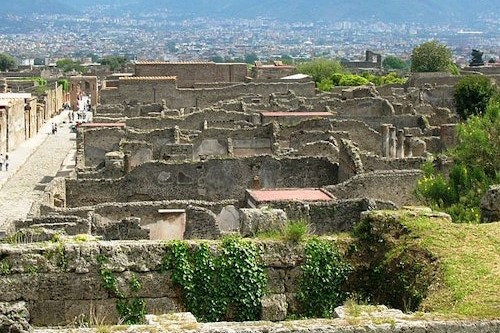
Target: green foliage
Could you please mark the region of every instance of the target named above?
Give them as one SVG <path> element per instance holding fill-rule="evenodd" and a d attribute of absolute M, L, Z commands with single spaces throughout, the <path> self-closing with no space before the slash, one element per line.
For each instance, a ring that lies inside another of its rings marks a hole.
<path fill-rule="evenodd" d="M 386 57 L 385 57 L 382 63 L 382 64 L 384 68 L 389 70 L 394 69 L 405 70 L 409 69 L 409 63 L 395 56 L 390 55 Z"/>
<path fill-rule="evenodd" d="M 109 66 L 110 70 L 114 71 L 117 70 L 123 69 L 124 66 L 127 61 L 128 60 L 124 57 L 120 56 L 109 56 L 101 59 L 98 61 L 102 64 L 100 65 L 105 65 Z"/>
<path fill-rule="evenodd" d="M 426 42 L 414 48 L 412 53 L 411 70 L 413 72 L 435 72 L 444 71 L 449 72 L 452 61 L 452 54 L 449 48 L 445 45 L 435 41 Z"/>
<path fill-rule="evenodd" d="M 309 317 L 331 317 L 335 307 L 343 304 L 347 297 L 347 293 L 342 288 L 346 281 L 351 271 L 351 266 L 343 260 L 334 244 L 330 242 L 316 238 L 313 238 L 306 242 L 305 251 L 306 258 L 302 268 L 303 274 L 300 283 L 300 288 L 298 297 L 305 315 Z"/>
<path fill-rule="evenodd" d="M 57 82 L 58 86 L 62 86 L 64 92 L 69 92 L 70 87 L 69 80 L 65 79 L 59 79 Z"/>
<path fill-rule="evenodd" d="M 443 210 L 451 215 L 455 222 L 480 222 L 479 206 L 481 198 L 490 185 L 500 182 L 500 99 L 495 98 L 490 103 L 484 116 L 472 116 L 464 123 L 458 125 L 458 132 L 459 144 L 448 153 L 453 159 L 453 164 L 448 178 L 435 171 L 430 164 L 425 165 L 423 178 L 418 181 L 416 189 L 417 196 L 426 204 L 436 209 Z"/>
<path fill-rule="evenodd" d="M 72 60 L 73 59 L 61 59 L 56 62 L 56 66 L 61 69 L 65 72 L 75 71 L 79 72 L 83 72 L 83 67 L 81 66 L 81 62 Z"/>
<path fill-rule="evenodd" d="M 9 262 L 5 260 L 1 260 L 0 263 L 0 275 L 6 275 L 10 273 L 11 268 Z"/>
<path fill-rule="evenodd" d="M 335 60 L 327 59 L 323 58 L 319 58 L 308 62 L 301 63 L 297 67 L 298 72 L 309 75 L 313 78 L 314 81 L 318 83 L 326 79 L 330 79 L 332 75 L 336 73 L 340 73 L 345 72 L 339 61 Z"/>
<path fill-rule="evenodd" d="M 345 74 L 340 78 L 339 85 L 342 86 L 355 86 L 366 85 L 370 83 L 371 82 L 367 79 L 359 75 L 353 74 Z"/>
<path fill-rule="evenodd" d="M 408 235 L 408 228 L 401 222 L 402 218 L 391 213 L 379 212 L 370 216 L 357 223 L 352 234 L 358 238 L 358 242 L 351 246 L 349 256 L 359 263 L 353 275 L 351 287 L 356 291 L 356 295 L 360 300 L 369 302 L 373 304 L 384 304 L 407 311 L 416 311 L 427 294 L 434 277 L 435 268 L 432 264 L 433 259 L 429 252 L 413 244 L 414 239 Z"/>
<path fill-rule="evenodd" d="M 186 243 L 179 241 L 169 242 L 166 246 L 166 251 L 162 264 L 162 270 L 172 270 L 172 281 L 182 287 L 183 299 L 188 310 L 192 312 L 201 321 L 218 321 L 232 319 L 239 321 L 254 320 L 259 319 L 261 297 L 262 299 L 267 281 L 260 260 L 260 252 L 255 244 L 237 237 L 228 237 L 223 240 L 216 255 L 206 243 L 200 244 L 198 248 L 189 250 Z"/>
<path fill-rule="evenodd" d="M 496 90 L 488 77 L 481 75 L 468 75 L 459 80 L 454 89 L 454 96 L 457 112 L 460 116 L 464 120 L 473 115 L 482 115 L 485 111 L 490 99 L 494 95 Z"/>
<path fill-rule="evenodd" d="M 302 241 L 309 233 L 310 226 L 308 220 L 304 219 L 299 219 L 297 220 L 293 220 L 288 223 L 285 228 L 284 233 L 284 239 L 289 242 L 298 243 Z"/>
<path fill-rule="evenodd" d="M 244 62 L 248 64 L 253 64 L 260 59 L 258 57 L 255 53 L 245 54 L 245 58 Z"/>
<path fill-rule="evenodd" d="M 144 299 L 136 298 L 131 299 L 118 299 L 116 305 L 117 310 L 120 316 L 120 322 L 127 325 L 142 324 L 145 320 L 145 315 L 147 314 L 146 307 L 146 303 Z"/>
<path fill-rule="evenodd" d="M 2 53 L 0 53 L 0 71 L 6 71 L 14 69 L 17 67 L 17 63 L 15 59 L 10 55 Z"/>
<path fill-rule="evenodd" d="M 120 322 L 127 325 L 140 324 L 144 323 L 146 312 L 146 300 L 128 295 L 127 295 L 118 288 L 118 282 L 112 271 L 106 267 L 108 260 L 104 255 L 100 255 L 96 258 L 99 264 L 99 271 L 102 281 L 103 288 L 109 292 L 113 296 L 117 298 L 116 307 L 120 318 Z M 132 274 L 128 283 L 131 293 L 137 293 L 142 288 L 142 284 L 137 278 L 135 274 Z"/>

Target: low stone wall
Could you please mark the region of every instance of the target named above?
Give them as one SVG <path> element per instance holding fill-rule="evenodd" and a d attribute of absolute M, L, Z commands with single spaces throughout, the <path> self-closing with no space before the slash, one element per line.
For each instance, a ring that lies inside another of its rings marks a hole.
<path fill-rule="evenodd" d="M 0 260 L 2 267 L 0 274 L 0 302 L 14 303 L 24 299 L 31 316 L 31 323 L 36 326 L 75 324 L 80 317 L 92 315 L 106 323 L 117 323 L 116 299 L 104 288 L 103 278 L 100 273 L 102 258 L 106 258 L 106 267 L 116 279 L 118 288 L 134 298 L 141 298 L 146 301 L 148 313 L 165 313 L 182 310 L 179 288 L 173 285 L 170 272 L 161 272 L 161 263 L 166 251 L 164 242 L 141 241 L 117 242 L 88 241 L 76 243 L 68 243 L 62 242 L 12 245 L 0 244 Z M 263 261 L 268 277 L 268 290 L 270 295 L 280 295 L 280 299 L 286 300 L 288 307 L 293 310 L 300 271 L 297 266 L 304 260 L 303 247 L 284 243 L 268 241 L 259 243 L 264 252 Z M 131 294 L 129 287 L 130 280 L 133 276 L 141 283 L 141 289 Z"/>

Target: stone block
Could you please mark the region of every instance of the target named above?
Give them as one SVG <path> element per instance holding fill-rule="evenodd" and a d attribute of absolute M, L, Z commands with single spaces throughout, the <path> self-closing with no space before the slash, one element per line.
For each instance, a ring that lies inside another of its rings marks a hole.
<path fill-rule="evenodd" d="M 278 209 L 240 209 L 240 233 L 244 236 L 254 236 L 259 233 L 263 232 L 282 231 L 287 223 L 287 217 L 285 211 Z"/>
<path fill-rule="evenodd" d="M 268 295 L 264 297 L 262 301 L 261 316 L 261 320 L 274 321 L 280 321 L 284 320 L 287 316 L 287 310 L 288 306 L 286 296 L 282 294 L 271 294 L 273 295 Z"/>
<path fill-rule="evenodd" d="M 285 292 L 285 286 L 284 282 L 285 274 L 285 270 L 283 269 L 279 269 L 269 268 L 267 272 L 268 280 L 268 289 L 269 293 L 274 294 L 281 294 Z"/>
<path fill-rule="evenodd" d="M 13 333 L 23 333 L 32 332 L 33 330 L 29 323 L 29 313 L 24 302 L 17 302 L 13 303 L 0 303 L 0 332 Z"/>

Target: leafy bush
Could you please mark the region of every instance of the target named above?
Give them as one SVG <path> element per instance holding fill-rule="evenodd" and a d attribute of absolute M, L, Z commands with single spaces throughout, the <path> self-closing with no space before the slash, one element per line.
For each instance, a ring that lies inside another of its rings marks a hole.
<path fill-rule="evenodd" d="M 465 123 L 458 125 L 458 132 L 459 144 L 449 152 L 454 161 L 448 178 L 434 170 L 431 164 L 425 164 L 424 169 L 424 177 L 417 182 L 416 195 L 425 203 L 436 209 L 442 210 L 450 214 L 455 222 L 480 222 L 479 206 L 481 198 L 491 184 L 500 183 L 500 97 L 492 98 L 484 116 L 471 116 Z"/>
<path fill-rule="evenodd" d="M 344 70 L 339 61 L 335 60 L 327 59 L 323 58 L 319 58 L 311 61 L 302 63 L 297 66 L 298 72 L 310 75 L 314 81 L 318 83 L 326 79 L 328 79 L 335 73 L 342 73 Z"/>
<path fill-rule="evenodd" d="M 343 260 L 334 244 L 328 241 L 316 238 L 312 238 L 306 243 L 305 250 L 306 257 L 305 262 L 302 266 L 303 275 L 300 281 L 300 289 L 298 295 L 304 314 L 309 317 L 323 317 L 327 318 L 332 316 L 334 308 L 342 304 L 347 298 L 347 293 L 343 291 L 343 286 L 351 270 L 351 266 Z"/>
<path fill-rule="evenodd" d="M 284 235 L 284 240 L 294 243 L 298 243 L 303 240 L 305 236 L 309 234 L 309 228 L 310 230 L 309 222 L 305 219 L 299 219 L 297 220 L 293 220 L 288 223 L 285 228 Z"/>
<path fill-rule="evenodd" d="M 455 85 L 454 92 L 454 96 L 457 112 L 460 116 L 464 120 L 473 115 L 482 115 L 485 111 L 491 98 L 495 93 L 495 89 L 488 77 L 480 75 L 470 75 L 464 77 Z"/>
<path fill-rule="evenodd" d="M 339 85 L 342 86 L 356 86 L 365 85 L 371 83 L 367 79 L 359 75 L 353 74 L 344 74 L 340 80 Z"/>

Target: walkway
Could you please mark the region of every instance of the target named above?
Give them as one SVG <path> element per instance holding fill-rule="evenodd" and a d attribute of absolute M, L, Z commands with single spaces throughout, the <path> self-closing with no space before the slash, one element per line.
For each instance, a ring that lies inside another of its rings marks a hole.
<path fill-rule="evenodd" d="M 0 230 L 8 227 L 13 220 L 26 218 L 31 206 L 42 194 L 46 185 L 55 177 L 64 163 L 65 169 L 74 167 L 75 145 L 75 134 L 71 133 L 68 122 L 68 111 L 64 111 L 59 115 L 53 118 L 43 125 L 38 134 L 26 141 L 14 151 L 8 153 L 10 162 L 9 171 L 0 170 Z M 58 123 L 58 130 L 56 134 L 51 135 L 52 123 Z"/>

